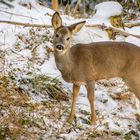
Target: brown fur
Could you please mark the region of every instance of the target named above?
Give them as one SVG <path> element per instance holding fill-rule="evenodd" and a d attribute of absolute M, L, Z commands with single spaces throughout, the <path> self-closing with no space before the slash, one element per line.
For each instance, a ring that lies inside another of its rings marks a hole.
<path fill-rule="evenodd" d="M 63 77 L 65 81 L 70 82 L 74 84 L 73 89 L 73 100 L 71 112 L 68 121 L 71 122 L 73 121 L 75 112 L 75 105 L 78 94 L 80 87 L 81 84 L 85 84 L 88 94 L 88 98 L 90 103 L 91 111 L 91 124 L 95 123 L 96 119 L 96 115 L 94 107 L 94 85 L 96 80 L 112 78 L 113 77 L 122 77 L 128 86 L 129 87 L 133 90 L 138 99 L 140 100 L 140 48 L 130 43 L 122 42 L 99 42 L 88 44 L 78 44 L 74 46 L 70 47 L 70 40 L 66 42 L 66 38 L 71 38 L 72 33 L 78 31 L 82 28 L 84 22 L 82 22 L 66 27 L 62 26 L 56 29 L 55 28 L 54 43 L 55 59 L 57 67 L 61 71 L 62 77 Z M 60 43 L 64 46 L 64 51 L 60 52 L 56 50 L 55 46 Z M 59 16 L 58 20 L 61 17 L 55 13 L 54 16 Z M 59 36 L 57 39 L 55 36 L 57 33 Z M 52 19 L 53 25 L 56 22 Z"/>

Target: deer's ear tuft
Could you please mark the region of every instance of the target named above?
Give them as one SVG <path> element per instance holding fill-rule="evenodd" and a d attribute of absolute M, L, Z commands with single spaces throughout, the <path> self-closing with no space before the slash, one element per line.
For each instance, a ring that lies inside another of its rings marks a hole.
<path fill-rule="evenodd" d="M 52 18 L 52 25 L 55 30 L 58 28 L 62 26 L 62 20 L 59 13 L 57 12 L 55 12 Z"/>
<path fill-rule="evenodd" d="M 68 27 L 72 34 L 74 34 L 80 31 L 83 26 L 85 25 L 86 21 L 83 21 L 75 24 L 73 24 Z"/>

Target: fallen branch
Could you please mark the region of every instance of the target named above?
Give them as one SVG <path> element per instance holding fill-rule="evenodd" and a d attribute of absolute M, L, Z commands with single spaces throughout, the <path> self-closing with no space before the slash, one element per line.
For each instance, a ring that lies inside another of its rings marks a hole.
<path fill-rule="evenodd" d="M 119 33 L 119 34 L 127 37 L 128 36 L 132 36 L 137 38 L 140 39 L 140 35 L 136 35 L 129 33 L 126 32 L 118 29 L 117 28 L 109 27 L 108 27 L 103 24 L 104 25 L 97 24 L 95 25 L 86 25 L 86 27 L 93 28 L 97 28 L 95 27 L 100 28 L 104 30 L 107 29 L 112 29 L 114 32 Z"/>
<path fill-rule="evenodd" d="M 126 116 L 121 116 L 119 115 L 114 117 L 121 119 L 132 120 L 133 122 L 134 118 Z"/>
<path fill-rule="evenodd" d="M 130 28 L 138 26 L 140 26 L 140 23 L 128 23 L 124 25 L 126 26 L 124 27 Z"/>
<path fill-rule="evenodd" d="M 140 35 L 136 35 L 129 33 L 126 32 L 118 29 L 117 28 L 109 27 L 108 27 L 103 24 L 104 25 L 96 24 L 94 25 L 85 25 L 86 27 L 93 28 L 100 28 L 104 30 L 105 29 L 111 29 L 115 32 L 119 33 L 119 34 L 127 37 L 128 36 L 132 36 L 137 38 L 140 39 Z M 20 22 L 10 21 L 0 20 L 0 23 L 3 23 L 15 25 L 27 27 L 35 27 L 48 28 L 52 28 L 52 26 L 51 25 L 39 24 L 24 23 Z"/>
<path fill-rule="evenodd" d="M 6 13 L 12 15 L 23 17 L 33 19 L 38 20 L 35 18 L 23 15 L 10 12 L 3 10 L 0 9 L 0 12 Z"/>
<path fill-rule="evenodd" d="M 86 27 L 93 28 L 99 28 L 103 29 L 107 27 L 107 25 L 106 27 L 103 23 L 102 25 L 100 24 L 97 24 L 93 25 L 85 25 Z"/>
<path fill-rule="evenodd" d="M 116 32 L 117 32 L 122 35 L 125 36 L 132 36 L 137 38 L 140 39 L 140 35 L 136 35 L 129 33 L 123 31 L 115 28 L 109 27 Z"/>
<path fill-rule="evenodd" d="M 30 27 L 35 27 L 48 28 L 52 28 L 52 26 L 51 25 L 37 24 L 25 23 L 12 21 L 0 20 L 0 23 L 10 24 L 19 26 Z"/>

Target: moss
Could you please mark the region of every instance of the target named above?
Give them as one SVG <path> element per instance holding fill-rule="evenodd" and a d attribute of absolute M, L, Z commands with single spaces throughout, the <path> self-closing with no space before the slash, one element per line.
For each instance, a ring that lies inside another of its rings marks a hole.
<path fill-rule="evenodd" d="M 120 136 L 122 134 L 120 132 L 116 131 L 112 131 L 111 134 L 113 136 Z"/>
<path fill-rule="evenodd" d="M 4 128 L 3 130 L 2 126 L 0 126 L 0 140 L 4 140 L 5 139 Z"/>
<path fill-rule="evenodd" d="M 112 25 L 113 26 L 117 28 L 123 28 L 124 30 L 124 24 L 122 20 L 122 15 L 118 15 L 116 16 L 112 16 L 110 17 L 110 21 Z"/>
<path fill-rule="evenodd" d="M 110 28 L 108 28 L 104 30 L 107 32 L 107 33 L 110 40 L 115 40 L 116 38 L 116 32 L 112 31 L 114 30 Z"/>
<path fill-rule="evenodd" d="M 132 140 L 135 136 L 135 140 L 139 140 L 139 136 L 138 132 L 137 132 L 133 130 L 130 131 L 124 135 L 124 140 Z"/>

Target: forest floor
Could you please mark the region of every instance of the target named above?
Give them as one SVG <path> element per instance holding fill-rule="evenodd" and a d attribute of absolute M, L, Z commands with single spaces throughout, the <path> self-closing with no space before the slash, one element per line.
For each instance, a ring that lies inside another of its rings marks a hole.
<path fill-rule="evenodd" d="M 89 121 L 90 117 L 90 109 L 86 93 L 86 89 L 82 85 L 76 107 L 76 116 L 75 120 L 71 125 L 66 122 L 71 106 L 71 95 L 72 84 L 66 83 L 62 78 L 60 73 L 57 69 L 54 61 L 52 41 L 53 30 L 50 28 L 36 28 L 8 25 L 10 24 L 0 24 L 0 68 L 1 73 L 0 80 L 0 140 L 10 139 L 25 140 L 25 139 L 32 140 L 48 140 L 46 139 L 53 140 L 57 139 L 74 140 L 93 139 L 100 140 L 104 139 L 109 140 L 118 140 L 122 139 L 129 140 L 133 139 L 138 140 L 140 139 L 140 109 L 136 109 L 134 102 L 135 98 L 133 93 L 130 91 L 121 78 L 115 78 L 108 80 L 97 81 L 95 88 L 95 107 L 98 119 L 96 125 L 91 126 Z M 1 4 L 1 9 L 11 12 L 29 16 L 30 18 L 8 14 L 4 12 L 0 14 L 0 19 L 30 23 L 38 23 L 51 25 L 51 16 L 53 11 L 50 9 L 33 2 L 33 7 L 31 10 L 15 1 L 15 6 L 12 10 Z M 110 40 L 106 32 L 98 28 L 90 29 L 83 28 L 85 29 L 73 37 L 72 44 L 83 41 L 85 43 L 95 41 L 99 41 Z M 140 46 L 140 40 L 131 36 L 126 37 L 117 35 L 116 41 L 127 41 Z M 63 15 L 64 23 L 71 24 L 79 20 Z M 134 27 L 125 31 L 136 34 L 140 31 L 140 27 Z M 90 18 L 91 19 L 86 19 L 88 23 L 94 19 Z M 86 41 L 82 39 L 86 37 Z"/>

